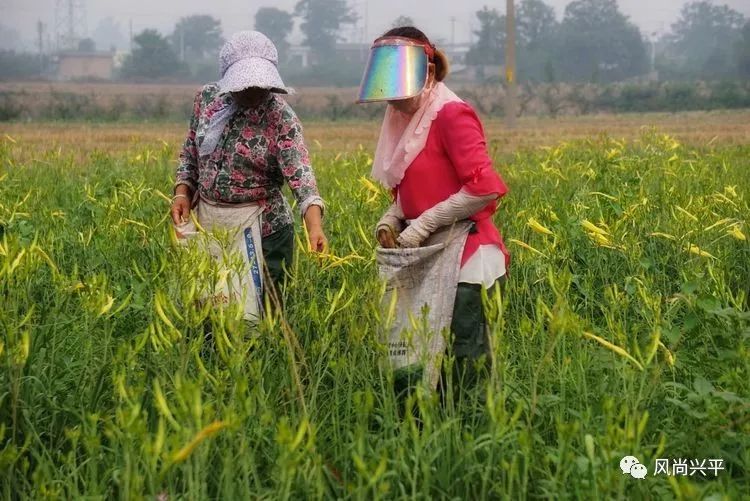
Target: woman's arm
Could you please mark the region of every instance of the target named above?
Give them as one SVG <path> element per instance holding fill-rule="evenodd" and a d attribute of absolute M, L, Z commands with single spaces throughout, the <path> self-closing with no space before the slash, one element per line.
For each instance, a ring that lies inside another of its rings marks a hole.
<path fill-rule="evenodd" d="M 310 205 L 304 215 L 304 219 L 308 234 L 310 249 L 317 252 L 324 252 L 327 247 L 327 240 L 324 233 L 322 223 L 322 208 L 318 205 Z"/>
<path fill-rule="evenodd" d="M 442 226 L 453 224 L 455 221 L 468 218 L 488 208 L 494 210 L 490 203 L 506 194 L 508 190 L 500 175 L 493 169 L 492 161 L 488 153 L 485 135 L 480 121 L 473 109 L 465 103 L 452 103 L 445 106 L 433 125 L 437 126 L 443 148 L 455 169 L 462 185 L 461 190 L 422 214 L 403 231 L 398 240 L 401 245 L 407 247 L 417 247 L 432 233 Z"/>
<path fill-rule="evenodd" d="M 404 247 L 417 247 L 434 232 L 441 227 L 453 224 L 457 221 L 466 219 L 480 211 L 490 202 L 496 198 L 496 194 L 480 195 L 472 195 L 465 187 L 461 190 L 425 212 L 410 224 L 398 237 L 398 243 Z"/>
<path fill-rule="evenodd" d="M 177 225 L 186 221 L 189 215 L 193 196 L 197 188 L 198 176 L 198 153 L 195 139 L 200 110 L 202 90 L 195 97 L 192 116 L 190 120 L 188 132 L 179 157 L 179 163 L 176 174 L 176 179 L 174 187 L 174 197 L 171 209 L 172 221 Z"/>
<path fill-rule="evenodd" d="M 485 133 L 479 118 L 475 112 L 467 103 L 450 103 L 444 107 L 436 120 L 443 149 L 450 160 L 465 190 L 474 195 L 483 195 L 494 194 L 496 198 L 500 198 L 507 193 L 508 189 L 500 175 L 493 169 L 493 162 L 489 155 Z"/>
<path fill-rule="evenodd" d="M 297 202 L 305 222 L 308 234 L 310 247 L 313 251 L 322 252 L 327 248 L 327 240 L 322 228 L 322 221 L 325 205 L 318 191 L 317 184 L 310 162 L 308 150 L 304 142 L 302 126 L 299 120 L 290 108 L 282 111 L 283 115 L 283 122 L 278 141 L 278 150 L 277 159 L 283 175 Z"/>

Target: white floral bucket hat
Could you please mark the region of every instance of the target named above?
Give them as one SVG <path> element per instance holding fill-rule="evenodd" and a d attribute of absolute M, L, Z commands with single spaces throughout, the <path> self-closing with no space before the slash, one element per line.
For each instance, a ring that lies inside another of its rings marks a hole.
<path fill-rule="evenodd" d="M 225 43 L 220 52 L 220 62 L 222 78 L 218 83 L 221 93 L 236 92 L 252 87 L 267 89 L 276 93 L 288 94 L 293 91 L 285 86 L 278 71 L 278 52 L 272 41 L 262 33 L 255 31 L 242 31 L 235 34 Z"/>

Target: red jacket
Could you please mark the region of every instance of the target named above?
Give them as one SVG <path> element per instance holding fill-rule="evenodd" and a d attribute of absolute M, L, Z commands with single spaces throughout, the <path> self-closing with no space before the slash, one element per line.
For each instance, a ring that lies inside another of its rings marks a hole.
<path fill-rule="evenodd" d="M 509 191 L 501 177 L 493 168 L 488 152 L 482 124 L 471 106 L 462 102 L 453 102 L 445 105 L 432 123 L 425 147 L 409 166 L 401 182 L 394 190 L 397 196 L 406 219 L 415 219 L 424 212 L 464 188 L 473 195 L 497 194 L 501 198 Z M 474 254 L 480 245 L 493 244 L 498 246 L 505 256 L 506 269 L 510 262 L 510 256 L 492 219 L 498 203 L 494 200 L 471 218 L 476 224 L 477 232 L 469 234 L 462 258 L 462 266 Z"/>

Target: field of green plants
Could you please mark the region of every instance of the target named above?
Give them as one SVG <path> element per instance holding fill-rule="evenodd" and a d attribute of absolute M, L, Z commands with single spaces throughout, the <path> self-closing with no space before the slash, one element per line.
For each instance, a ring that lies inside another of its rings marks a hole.
<path fill-rule="evenodd" d="M 331 254 L 314 257 L 299 244 L 285 296 L 285 316 L 268 315 L 258 329 L 248 329 L 234 308 L 198 307 L 197 285 L 217 272 L 207 259 L 174 246 L 167 215 L 177 144 L 153 150 L 133 143 L 126 153 L 108 154 L 106 144 L 87 154 L 49 142 L 26 142 L 2 133 L 0 140 L 0 494 L 5 499 L 227 499 L 410 498 L 748 499 L 750 481 L 750 145 L 685 145 L 653 129 L 632 142 L 604 137 L 493 156 L 511 191 L 496 216 L 514 260 L 504 297 L 489 298 L 495 361 L 489 382 L 463 403 L 443 406 L 430 394 L 415 397 L 422 419 L 400 418 L 378 340 L 384 326 L 371 229 L 388 203 L 387 193 L 367 181 L 372 145 L 343 153 L 328 147 L 313 148 L 317 177 L 328 206 L 326 220 Z M 655 475 L 656 459 L 723 460 L 723 471 L 690 469 L 688 476 Z M 621 472 L 619 463 L 626 455 L 635 455 L 650 472 L 641 481 Z M 215 333 L 211 345 L 203 340 L 206 328 Z"/>

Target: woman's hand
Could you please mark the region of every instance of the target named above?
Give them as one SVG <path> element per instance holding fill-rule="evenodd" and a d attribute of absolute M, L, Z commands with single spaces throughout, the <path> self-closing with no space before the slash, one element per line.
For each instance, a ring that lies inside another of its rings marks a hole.
<path fill-rule="evenodd" d="M 395 248 L 399 247 L 397 239 L 400 233 L 405 227 L 403 212 L 398 204 L 394 202 L 380 219 L 376 227 L 375 235 L 378 242 L 382 248 Z"/>
<path fill-rule="evenodd" d="M 190 214 L 191 202 L 192 196 L 191 198 L 190 188 L 186 185 L 182 184 L 177 186 L 171 207 L 171 214 L 174 224 L 178 226 L 188 221 Z"/>
<path fill-rule="evenodd" d="M 386 225 L 381 225 L 377 231 L 377 238 L 379 243 L 381 247 L 386 248 L 397 248 L 398 246 L 394 233 L 390 227 Z"/>
<path fill-rule="evenodd" d="M 322 212 L 320 207 L 316 205 L 311 205 L 305 213 L 304 218 L 307 230 L 310 250 L 314 252 L 325 252 L 328 247 L 328 242 L 322 227 Z"/>
<path fill-rule="evenodd" d="M 328 247 L 327 239 L 322 228 L 318 227 L 319 228 L 308 229 L 309 242 L 310 250 L 316 252 L 322 253 L 326 251 Z"/>

